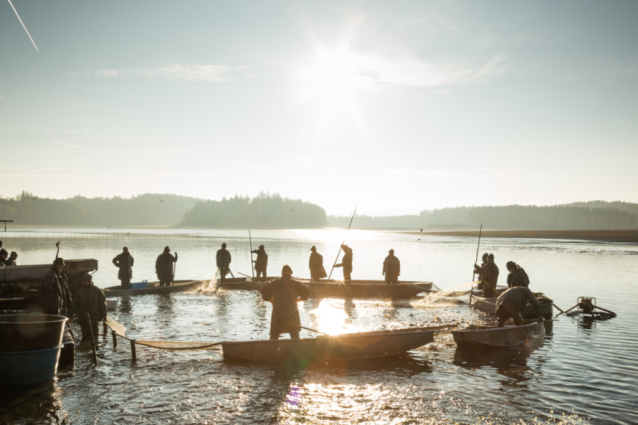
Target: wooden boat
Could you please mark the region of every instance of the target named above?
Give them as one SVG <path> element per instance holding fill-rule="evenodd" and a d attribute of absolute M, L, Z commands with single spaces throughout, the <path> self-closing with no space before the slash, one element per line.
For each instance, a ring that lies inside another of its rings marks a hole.
<path fill-rule="evenodd" d="M 506 326 L 501 328 L 481 326 L 471 326 L 465 329 L 451 331 L 457 345 L 461 348 L 487 347 L 494 348 L 513 348 L 521 345 L 535 335 L 543 331 L 543 325 L 535 321 L 531 323 L 518 326 Z"/>
<path fill-rule="evenodd" d="M 482 291 L 480 290 L 474 289 L 472 296 L 472 301 L 471 305 L 484 312 L 491 314 L 496 314 L 496 302 L 497 298 L 487 298 L 482 296 Z M 553 301 L 542 293 L 534 293 L 534 294 L 539 302 L 544 319 L 551 319 L 553 316 Z M 523 313 L 523 319 L 533 319 L 537 318 L 536 312 L 533 306 L 528 303 Z M 499 294 L 510 288 L 503 286 L 497 286 L 496 290 Z"/>
<path fill-rule="evenodd" d="M 183 280 L 179 281 L 175 281 L 171 286 L 159 286 L 159 282 L 149 283 L 146 288 L 136 289 L 124 289 L 120 286 L 116 286 L 105 288 L 104 292 L 107 297 L 109 297 L 143 295 L 154 294 L 164 294 L 176 292 L 193 291 L 197 290 L 203 286 L 208 285 L 209 281 L 199 280 Z"/>
<path fill-rule="evenodd" d="M 426 282 L 406 281 L 396 285 L 387 285 L 385 281 L 373 280 L 354 280 L 347 284 L 342 281 L 332 280 L 311 281 L 304 279 L 298 279 L 304 284 L 310 286 L 310 298 L 412 298 L 421 293 L 428 292 L 435 292 L 432 288 L 432 282 Z M 227 289 L 238 289 L 259 290 L 264 283 L 275 279 L 276 278 L 259 279 L 234 278 L 236 279 L 226 279 L 224 284 L 219 284 L 219 287 Z"/>
<path fill-rule="evenodd" d="M 350 361 L 355 360 L 371 359 L 396 356 L 430 343 L 434 340 L 433 335 L 434 331 L 427 328 L 410 328 L 388 331 L 369 332 L 332 336 L 322 336 L 315 338 L 245 341 L 221 343 L 225 359 L 233 359 L 261 363 L 283 363 L 304 365 L 319 360 L 327 361 L 332 360 Z"/>
<path fill-rule="evenodd" d="M 28 286 L 38 285 L 46 273 L 51 269 L 52 263 L 47 264 L 8 266 L 0 267 L 0 283 L 19 283 Z M 66 265 L 65 270 L 68 275 L 72 275 L 87 272 L 93 272 L 98 270 L 98 261 L 94 259 L 80 259 L 78 260 L 65 260 Z"/>

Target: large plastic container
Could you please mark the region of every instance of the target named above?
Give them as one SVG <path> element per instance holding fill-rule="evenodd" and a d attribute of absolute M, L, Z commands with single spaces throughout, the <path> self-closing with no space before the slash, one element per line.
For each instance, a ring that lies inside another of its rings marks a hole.
<path fill-rule="evenodd" d="M 135 283 L 131 283 L 131 289 L 135 290 L 138 289 L 143 289 L 147 287 L 147 280 L 143 280 L 142 282 Z"/>
<path fill-rule="evenodd" d="M 56 347 L 42 350 L 11 352 L 0 352 L 0 386 L 27 385 L 42 383 L 53 378 L 57 372 L 58 362 L 62 345 Z"/>
<path fill-rule="evenodd" d="M 61 346 L 65 325 L 68 319 L 64 316 L 35 314 L 17 314 L 15 315 L 0 315 L 0 352 L 15 352 L 50 349 Z"/>

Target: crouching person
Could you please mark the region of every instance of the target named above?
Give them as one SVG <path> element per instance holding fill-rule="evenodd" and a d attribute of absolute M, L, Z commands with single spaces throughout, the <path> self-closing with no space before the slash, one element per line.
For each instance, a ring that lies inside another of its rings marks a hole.
<path fill-rule="evenodd" d="M 82 331 L 82 341 L 90 341 L 91 331 L 95 340 L 97 340 L 98 334 L 98 322 L 106 319 L 106 301 L 105 296 L 102 290 L 94 285 L 90 274 L 86 273 L 81 277 L 81 287 L 76 293 L 73 305 L 73 313 L 77 315 Z M 87 317 L 87 312 L 90 317 L 90 323 Z"/>

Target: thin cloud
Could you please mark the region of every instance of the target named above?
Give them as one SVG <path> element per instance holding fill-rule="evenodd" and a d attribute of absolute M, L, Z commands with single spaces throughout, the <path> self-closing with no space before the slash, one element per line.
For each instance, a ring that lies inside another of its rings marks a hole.
<path fill-rule="evenodd" d="M 38 52 L 39 54 L 39 50 L 36 45 L 33 39 L 27 29 L 25 25 L 19 15 L 16 9 L 12 3 L 11 0 L 8 0 L 8 2 L 11 6 L 20 22 L 35 48 Z"/>
<path fill-rule="evenodd" d="M 62 147 L 66 148 L 75 149 L 79 148 L 79 146 L 65 141 L 46 141 L 45 143 Z"/>
<path fill-rule="evenodd" d="M 105 69 L 96 71 L 91 75 L 101 78 L 127 77 L 131 76 L 154 80 L 159 79 L 182 80 L 194 82 L 215 82 L 219 83 L 232 81 L 241 76 L 249 76 L 247 67 L 243 66 L 209 65 L 193 65 L 169 64 L 162 67 L 142 69 Z"/>

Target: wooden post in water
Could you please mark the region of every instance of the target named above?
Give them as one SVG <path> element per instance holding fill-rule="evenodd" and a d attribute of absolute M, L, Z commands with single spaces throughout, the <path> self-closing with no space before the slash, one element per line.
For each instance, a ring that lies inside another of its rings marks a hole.
<path fill-rule="evenodd" d="M 88 321 L 88 325 L 90 332 L 92 347 L 94 364 L 97 368 L 97 357 L 95 339 L 95 335 L 93 335 L 91 320 L 90 315 L 89 313 L 86 313 L 86 318 Z"/>
<path fill-rule="evenodd" d="M 135 361 L 136 361 L 136 352 L 135 341 L 136 340 L 132 339 L 130 341 L 132 356 L 132 360 Z"/>
<path fill-rule="evenodd" d="M 113 347 L 115 350 L 117 347 L 117 341 L 116 332 L 114 331 L 112 331 Z"/>
<path fill-rule="evenodd" d="M 103 332 L 106 338 L 107 332 L 107 326 L 106 321 L 103 321 Z"/>

